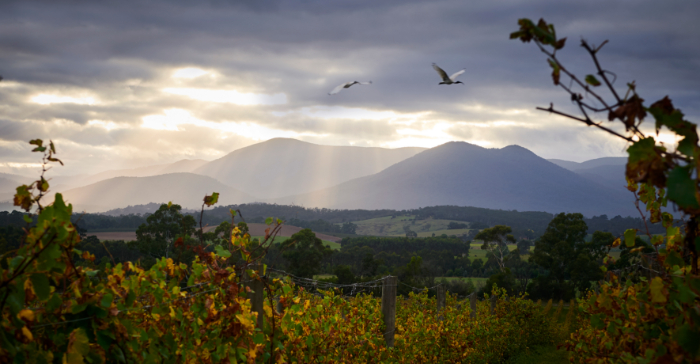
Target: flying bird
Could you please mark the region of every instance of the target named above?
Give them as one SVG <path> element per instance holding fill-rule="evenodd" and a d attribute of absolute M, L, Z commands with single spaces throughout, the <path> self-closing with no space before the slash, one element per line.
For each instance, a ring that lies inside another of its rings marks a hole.
<path fill-rule="evenodd" d="M 446 72 L 434 63 L 433 62 L 432 66 L 437 72 L 442 79 L 443 81 L 438 84 L 444 84 L 448 85 L 453 84 L 464 84 L 460 81 L 455 81 L 456 78 L 460 75 L 465 72 L 465 68 L 455 73 L 449 77 L 447 76 Z"/>
<path fill-rule="evenodd" d="M 352 81 L 354 82 L 347 82 L 336 87 L 329 93 L 329 95 L 333 95 L 338 93 L 344 88 L 348 88 L 352 86 L 352 85 L 359 84 L 365 85 L 372 84 L 372 81 L 362 82 L 356 81 Z"/>

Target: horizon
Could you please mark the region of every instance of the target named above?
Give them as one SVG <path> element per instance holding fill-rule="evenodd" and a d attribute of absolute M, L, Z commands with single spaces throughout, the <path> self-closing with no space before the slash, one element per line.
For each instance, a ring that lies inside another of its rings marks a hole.
<path fill-rule="evenodd" d="M 592 72 L 591 64 L 576 42 L 580 36 L 596 44 L 610 40 L 600 53 L 602 65 L 616 74 L 618 90 L 635 79 L 639 91 L 649 102 L 668 94 L 691 121 L 700 117 L 700 46 L 693 37 L 700 3 L 661 4 L 651 1 L 606 3 L 608 11 L 600 12 L 597 4 L 567 4 L 546 0 L 536 2 L 516 1 L 507 5 L 478 2 L 466 4 L 461 2 L 313 3 L 278 1 L 269 6 L 246 2 L 187 4 L 155 1 L 149 7 L 94 3 L 5 2 L 1 5 L 0 60 L 0 105 L 0 173 L 35 174 L 39 160 L 26 142 L 33 138 L 52 139 L 65 166 L 51 172 L 60 177 L 172 163 L 184 159 L 214 160 L 239 149 L 281 136 L 320 145 L 393 148 L 408 147 L 430 148 L 455 140 L 493 149 L 518 144 L 543 158 L 581 162 L 598 158 L 626 156 L 626 144 L 580 123 L 534 109 L 552 103 L 566 111 L 572 108 L 567 95 L 552 84 L 545 56 L 532 47 L 507 39 L 521 17 L 543 18 L 557 27 L 557 33 L 570 39 L 561 56 L 578 75 Z M 430 65 L 435 62 L 449 74 L 465 67 L 467 71 L 459 78 L 465 85 L 438 85 L 440 79 Z M 333 96 L 327 94 L 340 83 L 372 80 L 372 85 L 355 85 Z M 668 134 L 662 131 L 659 139 L 672 142 Z"/>

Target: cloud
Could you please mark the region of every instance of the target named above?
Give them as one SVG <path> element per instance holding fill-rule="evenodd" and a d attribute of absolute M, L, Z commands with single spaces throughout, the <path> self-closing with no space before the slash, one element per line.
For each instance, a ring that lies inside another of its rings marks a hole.
<path fill-rule="evenodd" d="M 565 93 L 553 86 L 545 57 L 532 45 L 507 39 L 520 17 L 542 18 L 555 23 L 559 36 L 568 36 L 567 47 L 559 53 L 571 70 L 582 75 L 595 70 L 578 45 L 581 36 L 596 44 L 610 40 L 600 53 L 601 63 L 615 74 L 619 92 L 633 79 L 648 102 L 669 95 L 692 121 L 700 117 L 700 46 L 694 37 L 699 3 L 660 3 L 652 1 L 563 3 L 552 0 L 491 2 L 487 1 L 352 1 L 279 1 L 263 4 L 252 1 L 161 1 L 148 2 L 81 2 L 7 1 L 0 5 L 0 99 L 0 163 L 31 163 L 35 156 L 15 147 L 35 137 L 54 139 L 73 165 L 62 170 L 72 173 L 90 173 L 109 168 L 147 165 L 187 158 L 214 159 L 240 147 L 277 136 L 292 137 L 321 144 L 397 147 L 437 145 L 450 140 L 462 140 L 493 148 L 517 143 L 543 156 L 577 160 L 624 154 L 624 144 L 582 125 L 535 110 L 535 106 L 554 106 L 576 113 Z M 465 67 L 464 85 L 443 86 L 431 65 L 435 61 L 449 73 Z M 336 85 L 351 81 L 373 80 L 372 86 L 354 87 L 333 96 L 326 95 Z"/>

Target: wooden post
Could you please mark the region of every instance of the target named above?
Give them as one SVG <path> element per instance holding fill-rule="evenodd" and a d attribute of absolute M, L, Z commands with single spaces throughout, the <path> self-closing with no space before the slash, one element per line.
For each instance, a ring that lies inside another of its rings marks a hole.
<path fill-rule="evenodd" d="M 442 285 L 438 285 L 437 288 L 437 306 L 438 320 L 442 320 L 443 315 L 440 315 L 440 312 L 444 310 L 445 304 L 445 287 Z"/>
<path fill-rule="evenodd" d="M 275 296 L 274 300 L 276 304 L 276 309 L 277 313 L 282 314 L 284 310 L 280 300 L 282 298 L 279 296 Z"/>
<path fill-rule="evenodd" d="M 397 284 L 398 282 L 397 277 L 393 276 L 384 277 L 382 291 L 382 312 L 386 328 L 384 335 L 387 347 L 394 347 L 396 312 L 396 300 Z"/>
<path fill-rule="evenodd" d="M 473 292 L 470 296 L 470 306 L 471 310 L 470 317 L 475 318 L 476 318 L 477 303 L 477 299 L 476 292 Z"/>
<path fill-rule="evenodd" d="M 492 315 L 495 311 L 497 297 L 496 295 L 492 295 L 490 301 L 491 301 L 490 310 L 490 311 Z"/>
<path fill-rule="evenodd" d="M 251 310 L 258 313 L 257 320 L 257 327 L 262 329 L 263 327 L 264 309 L 263 311 L 264 297 L 264 286 L 262 281 L 253 279 L 249 276 L 247 280 L 247 285 L 252 291 L 249 295 L 251 302 Z M 261 267 L 260 263 L 255 263 L 250 266 L 250 270 L 257 271 L 259 276 L 262 276 Z"/>

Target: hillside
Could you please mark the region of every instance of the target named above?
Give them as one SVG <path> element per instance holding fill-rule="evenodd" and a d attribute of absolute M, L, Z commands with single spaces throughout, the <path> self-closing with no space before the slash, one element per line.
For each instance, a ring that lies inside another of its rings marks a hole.
<path fill-rule="evenodd" d="M 236 187 L 252 195 L 266 199 L 303 193 L 333 186 L 352 179 L 377 173 L 394 164 L 425 150 L 424 148 L 407 148 L 391 149 L 345 146 L 323 146 L 291 139 L 277 138 L 234 151 L 223 157 L 208 163 L 193 172 L 206 175 Z"/>
<path fill-rule="evenodd" d="M 628 193 L 626 189 L 625 168 L 627 161 L 627 157 L 606 157 L 591 160 L 579 163 L 570 161 L 551 159 L 549 161 L 574 172 L 590 180 L 619 192 Z"/>
<path fill-rule="evenodd" d="M 500 149 L 488 149 L 462 142 L 451 142 L 423 152 L 392 166 L 377 174 L 356 179 L 336 186 L 311 193 L 277 199 L 277 203 L 331 208 L 362 209 L 390 208 L 397 209 L 408 209 L 434 205 L 453 205 L 524 211 L 569 212 L 581 212 L 588 216 L 602 214 L 627 216 L 635 212 L 632 198 L 595 183 L 539 157 L 527 149 L 517 146 L 510 146 Z"/>
<path fill-rule="evenodd" d="M 171 201 L 185 208 L 199 209 L 202 204 L 202 200 L 205 195 L 214 192 L 220 192 L 219 204 L 230 204 L 248 202 L 252 202 L 255 198 L 211 178 L 191 173 L 173 173 L 163 175 L 144 177 L 118 177 L 110 179 L 67 191 L 63 194 L 65 200 L 75 205 L 74 211 L 98 212 L 133 205 L 148 203 L 166 203 Z"/>

